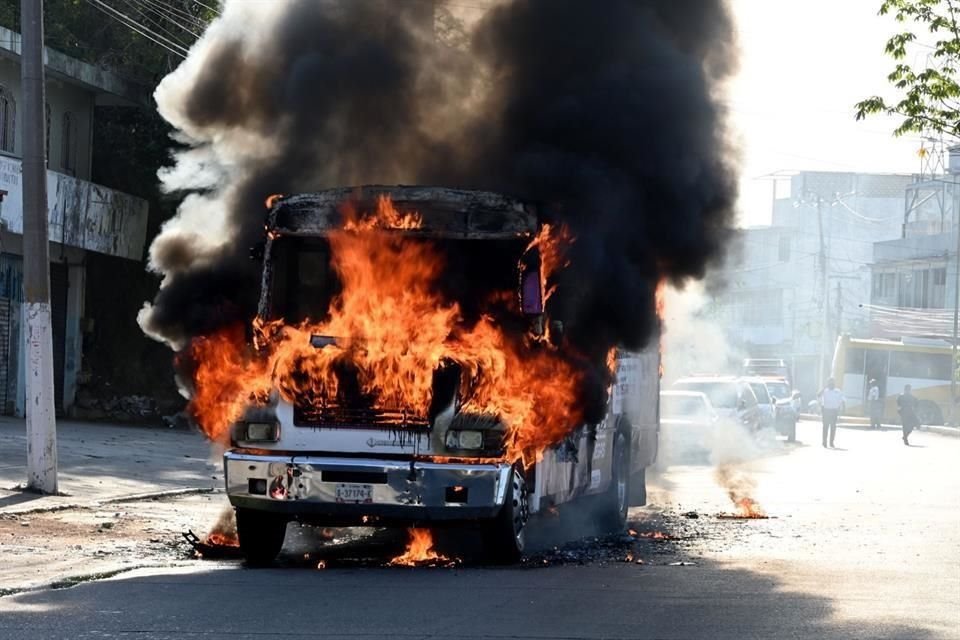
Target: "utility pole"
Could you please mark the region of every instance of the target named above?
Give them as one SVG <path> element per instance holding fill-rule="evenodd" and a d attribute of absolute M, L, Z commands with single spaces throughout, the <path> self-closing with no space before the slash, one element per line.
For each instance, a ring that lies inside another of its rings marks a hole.
<path fill-rule="evenodd" d="M 954 230 L 957 237 L 956 250 L 954 254 L 955 268 L 954 306 L 952 340 L 951 394 L 952 409 L 957 406 L 957 381 L 958 319 L 960 319 L 960 220 L 958 220 L 958 214 L 956 204 L 956 196 L 952 194 L 953 206 Z"/>
<path fill-rule="evenodd" d="M 43 0 L 21 0 L 21 28 L 22 32 L 21 69 L 24 108 L 22 173 L 23 189 L 24 315 L 25 320 L 27 460 L 27 489 L 53 495 L 58 491 L 57 458 L 49 265 L 46 168 L 45 85 L 43 53 Z"/>
<path fill-rule="evenodd" d="M 842 314 L 842 283 L 838 281 L 837 283 L 836 314 L 836 330 L 834 333 L 839 336 L 842 332 L 842 326 L 841 322 Z"/>
<path fill-rule="evenodd" d="M 818 194 L 816 198 L 819 239 L 819 261 L 821 285 L 821 301 L 823 312 L 818 378 L 818 387 L 822 389 L 825 385 L 826 354 L 829 337 L 829 296 L 827 279 L 826 248 L 824 237 L 824 227 L 822 207 L 824 201 Z"/>

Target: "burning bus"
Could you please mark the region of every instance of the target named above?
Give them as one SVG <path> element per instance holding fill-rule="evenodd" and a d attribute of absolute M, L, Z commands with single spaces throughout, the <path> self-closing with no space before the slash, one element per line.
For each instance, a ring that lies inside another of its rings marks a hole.
<path fill-rule="evenodd" d="M 523 553 L 528 516 L 575 499 L 611 529 L 624 526 L 628 505 L 645 503 L 645 469 L 655 461 L 658 435 L 659 351 L 655 340 L 639 353 L 610 348 L 600 373 L 565 339 L 563 323 L 550 315 L 554 276 L 565 267 L 564 246 L 576 241 L 565 227 L 542 221 L 533 205 L 495 193 L 431 187 L 367 186 L 269 199 L 264 239 L 251 256 L 263 263 L 258 315 L 250 327 L 231 327 L 193 341 L 189 351 L 194 389 L 190 409 L 207 436 L 228 446 L 224 456 L 226 490 L 236 512 L 240 549 L 251 564 L 270 563 L 280 551 L 289 521 L 339 526 L 462 526 L 480 529 L 486 555 L 493 561 L 515 561 Z M 601 385 L 606 398 L 601 420 L 583 407 L 584 390 Z"/>

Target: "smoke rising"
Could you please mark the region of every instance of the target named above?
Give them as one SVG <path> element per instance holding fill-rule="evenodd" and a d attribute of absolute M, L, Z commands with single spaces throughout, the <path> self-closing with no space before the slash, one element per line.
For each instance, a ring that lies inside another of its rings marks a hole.
<path fill-rule="evenodd" d="M 716 318 L 711 316 L 709 305 L 711 299 L 700 282 L 686 281 L 681 288 L 670 286 L 665 289 L 664 318 L 664 330 L 661 338 L 663 349 L 664 384 L 669 384 L 681 377 L 699 374 L 722 372 L 737 372 L 741 361 L 747 354 L 729 343 L 724 330 Z"/>
<path fill-rule="evenodd" d="M 568 341 L 600 370 L 610 346 L 642 347 L 655 332 L 654 290 L 658 281 L 697 278 L 721 255 L 736 196 L 735 163 L 719 93 L 736 66 L 730 13 L 722 0 L 651 1 L 505 0 L 464 29 L 467 37 L 455 47 L 435 32 L 436 15 L 447 10 L 445 2 L 384 0 L 251 2 L 232 0 L 179 67 L 156 90 L 157 107 L 189 146 L 160 177 L 167 192 L 186 194 L 177 216 L 167 223 L 151 247 L 149 266 L 165 277 L 155 299 L 138 318 L 145 332 L 181 351 L 193 337 L 254 318 L 260 276 L 247 251 L 263 234 L 264 199 L 272 193 L 293 193 L 346 185 L 416 183 L 497 190 L 536 202 L 544 218 L 567 223 L 577 237 L 550 307 L 551 317 L 563 319 Z M 584 390 L 587 419 L 598 419 L 605 403 L 605 379 Z"/>

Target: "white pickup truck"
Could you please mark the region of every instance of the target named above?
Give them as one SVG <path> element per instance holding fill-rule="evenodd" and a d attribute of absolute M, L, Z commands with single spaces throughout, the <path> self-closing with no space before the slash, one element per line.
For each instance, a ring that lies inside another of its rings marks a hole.
<path fill-rule="evenodd" d="M 231 446 L 224 455 L 226 490 L 236 513 L 240 548 L 250 564 L 270 564 L 281 549 L 288 521 L 297 521 L 334 526 L 465 526 L 481 528 L 486 553 L 493 561 L 512 562 L 523 554 L 527 517 L 552 506 L 575 501 L 591 505 L 612 529 L 624 526 L 628 505 L 645 503 L 645 469 L 655 461 L 658 440 L 659 350 L 655 343 L 641 353 L 617 352 L 615 381 L 609 390 L 606 415 L 598 424 L 584 424 L 544 450 L 538 460 L 524 464 L 507 457 L 502 421 L 464 411 L 457 386 L 444 382 L 444 372 L 435 372 L 432 409 L 424 415 L 405 407 L 375 408 L 319 398 L 314 402 L 291 403 L 275 392 L 267 403 L 251 406 L 231 430 Z M 285 197 L 271 204 L 264 243 L 255 254 L 263 263 L 259 316 L 264 320 L 300 320 L 326 301 L 336 278 L 327 265 L 329 251 L 328 234 L 342 227 L 342 204 L 349 199 L 357 207 L 374 206 L 376 199 L 387 195 L 398 210 L 418 212 L 418 228 L 392 230 L 424 242 L 445 242 L 448 249 L 478 256 L 512 256 L 509 263 L 492 264 L 522 297 L 539 288 L 538 271 L 522 273 L 521 257 L 540 227 L 534 207 L 495 193 L 428 187 L 384 187 L 370 186 Z M 544 324 L 542 300 L 521 300 L 522 320 L 538 327 Z M 314 334 L 309 340 L 317 350 L 336 342 L 339 338 Z"/>

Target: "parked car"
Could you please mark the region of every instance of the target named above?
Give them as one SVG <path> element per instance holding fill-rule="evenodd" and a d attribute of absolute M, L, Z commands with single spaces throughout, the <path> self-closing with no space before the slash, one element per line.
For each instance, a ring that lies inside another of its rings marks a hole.
<path fill-rule="evenodd" d="M 775 401 L 769 391 L 764 378 L 756 377 L 746 377 L 741 379 L 748 384 L 756 397 L 760 415 L 759 424 L 759 428 L 766 428 L 773 427 L 775 422 Z"/>
<path fill-rule="evenodd" d="M 699 454 L 710 450 L 714 435 L 714 431 L 721 419 L 705 393 L 696 391 L 664 390 L 660 392 L 661 451 L 672 461 L 685 460 L 690 454 Z"/>
<path fill-rule="evenodd" d="M 755 393 L 747 383 L 733 376 L 697 376 L 678 379 L 672 386 L 672 390 L 700 392 L 707 397 L 720 420 L 728 419 L 745 426 L 751 430 L 756 430 L 760 423 L 760 411 Z"/>
<path fill-rule="evenodd" d="M 786 436 L 789 442 L 796 442 L 796 425 L 799 418 L 800 408 L 800 395 L 798 391 L 792 390 L 786 379 L 778 378 L 765 378 L 765 383 L 769 393 L 774 400 L 774 424 L 778 433 Z"/>

